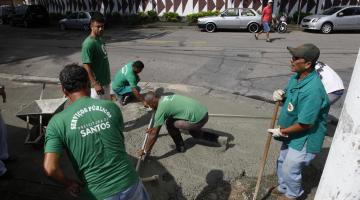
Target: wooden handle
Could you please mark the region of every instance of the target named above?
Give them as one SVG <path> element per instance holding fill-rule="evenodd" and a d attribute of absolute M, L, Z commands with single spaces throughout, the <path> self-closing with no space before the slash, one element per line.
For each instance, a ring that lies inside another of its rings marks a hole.
<path fill-rule="evenodd" d="M 253 198 L 253 200 L 256 200 L 260 185 L 263 173 L 267 158 L 269 149 L 271 143 L 272 135 L 271 133 L 268 133 L 267 138 L 265 145 L 263 154 L 262 159 L 260 163 L 260 169 L 258 175 L 257 184 L 256 182 L 255 192 Z M 280 101 L 277 101 L 275 105 L 274 110 L 271 121 L 270 128 L 274 128 L 280 104 Z"/>

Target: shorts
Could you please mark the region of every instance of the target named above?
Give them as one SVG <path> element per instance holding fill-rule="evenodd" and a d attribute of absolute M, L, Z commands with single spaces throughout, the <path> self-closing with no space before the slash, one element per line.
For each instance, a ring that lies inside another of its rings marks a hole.
<path fill-rule="evenodd" d="M 270 31 L 270 27 L 268 22 L 262 22 L 263 29 L 263 33 L 264 32 L 268 33 Z"/>

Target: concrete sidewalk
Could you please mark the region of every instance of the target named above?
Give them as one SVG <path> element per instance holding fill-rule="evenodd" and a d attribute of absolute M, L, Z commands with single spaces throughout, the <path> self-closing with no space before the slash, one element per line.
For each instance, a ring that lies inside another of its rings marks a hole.
<path fill-rule="evenodd" d="M 267 134 L 266 130 L 270 123 L 274 105 L 269 103 L 248 98 L 222 91 L 184 85 L 152 83 L 147 83 L 144 92 L 148 90 L 162 90 L 163 94 L 176 93 L 190 96 L 204 103 L 209 109 L 209 114 L 225 114 L 242 115 L 242 117 L 210 117 L 205 128 L 211 131 L 229 138 L 229 144 L 227 148 L 199 144 L 188 135 L 184 135 L 187 151 L 183 153 L 176 153 L 171 139 L 167 134 L 165 126 L 161 131 L 159 139 L 153 149 L 151 157 L 143 163 L 140 174 L 143 178 L 156 174 L 160 175 L 160 181 L 156 183 L 145 183 L 152 198 L 157 200 L 178 199 L 250 199 L 255 186 L 256 178 Z M 44 176 L 42 169 L 43 151 L 30 146 L 22 145 L 26 135 L 26 123 L 20 119 L 16 118 L 15 114 L 24 106 L 39 98 L 41 88 L 40 84 L 17 82 L 0 78 L 0 82 L 5 85 L 9 101 L 1 106 L 3 117 L 8 127 L 9 153 L 18 157 L 17 162 L 12 163 L 7 166 L 14 173 L 14 178 L 8 181 L 0 180 L 0 195 L 2 200 L 33 199 L 56 200 L 71 199 L 62 187 L 52 182 Z M 124 117 L 125 127 L 124 133 L 126 140 L 127 151 L 135 161 L 135 150 L 140 148 L 144 138 L 144 133 L 150 118 L 150 113 L 136 103 L 131 103 L 121 108 Z M 304 176 L 306 184 L 307 199 L 312 199 L 314 195 L 322 167 L 327 154 L 331 139 L 329 136 L 325 143 L 323 152 Z M 279 142 L 272 142 L 267 164 L 259 197 L 265 196 L 265 190 L 270 186 L 276 183 L 276 179 L 274 175 L 276 159 L 279 147 Z M 62 97 L 59 85 L 47 85 L 43 98 L 45 99 Z M 75 176 L 68 160 L 65 156 L 62 166 L 69 175 Z M 329 132 L 331 136 L 334 131 L 332 127 Z"/>

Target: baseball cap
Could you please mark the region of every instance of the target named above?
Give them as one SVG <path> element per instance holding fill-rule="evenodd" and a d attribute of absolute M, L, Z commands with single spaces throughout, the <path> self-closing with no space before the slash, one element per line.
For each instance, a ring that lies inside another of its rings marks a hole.
<path fill-rule="evenodd" d="M 303 44 L 299 46 L 294 48 L 288 46 L 287 48 L 291 54 L 295 57 L 302 58 L 306 60 L 307 61 L 316 62 L 319 57 L 320 53 L 320 51 L 318 47 L 313 44 L 309 43 L 305 44 Z"/>
<path fill-rule="evenodd" d="M 273 0 L 269 0 L 268 3 L 273 3 Z"/>

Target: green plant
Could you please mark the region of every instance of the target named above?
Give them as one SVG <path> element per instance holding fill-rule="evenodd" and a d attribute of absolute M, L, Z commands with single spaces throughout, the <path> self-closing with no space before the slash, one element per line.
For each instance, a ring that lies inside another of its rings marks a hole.
<path fill-rule="evenodd" d="M 164 13 L 163 17 L 165 18 L 165 21 L 170 22 L 178 22 L 180 21 L 180 17 L 179 17 L 178 13 L 170 12 L 166 12 L 168 13 Z"/>
<path fill-rule="evenodd" d="M 190 14 L 186 16 L 186 21 L 189 23 L 196 23 L 199 17 L 211 16 L 215 16 L 220 14 L 220 12 L 218 11 L 208 11 L 206 12 L 202 12 Z"/>
<path fill-rule="evenodd" d="M 158 21 L 159 20 L 158 15 L 156 12 L 157 11 L 150 10 L 152 11 L 147 11 L 147 15 L 148 15 L 150 21 L 153 22 Z"/>

